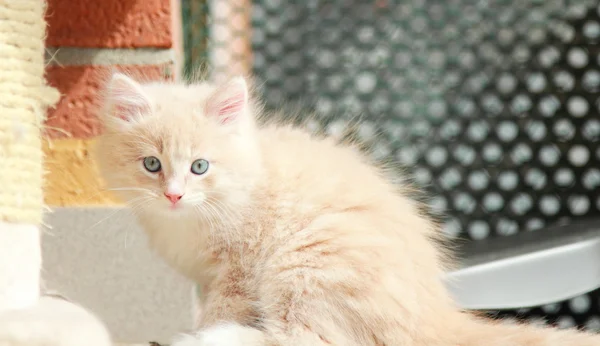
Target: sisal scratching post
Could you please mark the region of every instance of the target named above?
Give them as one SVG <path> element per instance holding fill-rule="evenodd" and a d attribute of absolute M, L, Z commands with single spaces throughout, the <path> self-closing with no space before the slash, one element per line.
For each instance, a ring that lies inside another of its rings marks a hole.
<path fill-rule="evenodd" d="M 42 184 L 42 154 L 40 132 L 46 108 L 57 101 L 59 95 L 57 91 L 45 85 L 44 74 L 44 46 L 45 24 L 43 19 L 44 11 L 44 2 L 39 0 L 0 0 L 0 205 L 0 311 L 34 306 L 39 298 L 39 283 L 41 256 L 39 227 L 42 220 L 43 205 Z"/>
<path fill-rule="evenodd" d="M 43 156 L 41 146 L 41 130 L 46 108 L 58 101 L 59 93 L 45 84 L 44 69 L 45 2 L 41 0 L 0 0 L 0 346 L 110 346 L 110 338 L 102 323 L 82 307 L 56 297 L 48 296 L 40 297 L 40 275 L 42 260 L 41 256 L 40 229 L 43 213 L 43 195 L 42 191 L 43 171 Z"/>

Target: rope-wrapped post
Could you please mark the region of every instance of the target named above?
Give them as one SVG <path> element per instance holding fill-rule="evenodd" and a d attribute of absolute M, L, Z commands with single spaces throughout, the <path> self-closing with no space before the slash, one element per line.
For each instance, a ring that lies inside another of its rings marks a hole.
<path fill-rule="evenodd" d="M 110 337 L 103 324 L 92 314 L 80 306 L 50 295 L 40 298 L 41 244 L 40 227 L 42 223 L 44 205 L 43 194 L 43 153 L 41 143 L 41 130 L 47 108 L 58 101 L 59 93 L 45 84 L 44 73 L 45 0 L 0 0 L 0 345 L 57 346 L 107 346 L 111 344 Z"/>
<path fill-rule="evenodd" d="M 39 298 L 41 258 L 40 231 L 44 206 L 42 189 L 43 175 L 43 155 L 41 147 L 41 129 L 46 109 L 57 101 L 59 96 L 58 91 L 46 86 L 44 76 L 44 47 L 45 25 L 44 17 L 45 3 L 41 0 L 1 0 L 0 5 L 0 220 L 0 311 L 30 307 L 36 304 Z"/>

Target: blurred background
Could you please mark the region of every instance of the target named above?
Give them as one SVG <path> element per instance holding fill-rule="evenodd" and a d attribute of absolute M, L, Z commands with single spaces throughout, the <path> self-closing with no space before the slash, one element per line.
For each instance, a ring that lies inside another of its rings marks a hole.
<path fill-rule="evenodd" d="M 44 235 L 45 276 L 46 284 L 98 313 L 119 341 L 168 340 L 174 333 L 190 326 L 191 286 L 149 252 L 141 231 L 123 205 L 104 189 L 88 150 L 102 130 L 96 117 L 102 76 L 117 68 L 151 80 L 177 80 L 200 74 L 217 81 L 234 74 L 253 75 L 256 87 L 269 109 L 298 108 L 317 114 L 314 125 L 334 135 L 359 118 L 361 122 L 359 133 L 377 159 L 399 161 L 412 182 L 423 189 L 431 213 L 443 221 L 443 234 L 457 244 L 480 244 L 532 232 L 547 233 L 547 227 L 600 217 L 600 98 L 600 0 L 338 0 L 334 1 L 230 0 L 48 0 L 47 80 L 63 94 L 56 108 L 48 112 L 44 145 L 48 175 L 45 190 L 46 202 L 55 212 L 48 217 L 49 230 Z M 531 320 L 566 327 L 577 326 L 600 332 L 600 291 L 596 291 L 561 302 L 515 311 L 489 311 L 491 315 Z"/>
<path fill-rule="evenodd" d="M 212 1 L 184 0 L 183 7 L 186 70 L 190 72 L 201 67 L 218 79 L 230 73 L 252 73 L 269 108 L 275 109 L 298 103 L 308 111 L 317 112 L 321 127 L 334 134 L 357 117 L 362 120 L 360 133 L 364 140 L 372 142 L 373 156 L 400 161 L 417 185 L 427 190 L 432 212 L 444 218 L 443 232 L 449 238 L 472 241 L 542 230 L 547 226 L 600 215 L 600 125 L 598 92 L 600 88 L 600 8 L 597 0 L 403 0 L 354 0 L 289 2 L 277 0 L 249 1 Z M 500 315 L 548 321 L 565 327 L 576 325 L 600 331 L 599 294 L 594 292 L 565 302 L 519 311 L 504 311 Z"/>

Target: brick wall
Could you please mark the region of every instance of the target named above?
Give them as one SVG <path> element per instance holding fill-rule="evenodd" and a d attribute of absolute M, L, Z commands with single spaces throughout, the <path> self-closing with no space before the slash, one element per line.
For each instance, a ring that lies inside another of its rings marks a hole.
<path fill-rule="evenodd" d="M 181 32 L 179 0 L 49 0 L 46 18 L 48 24 L 46 77 L 50 85 L 58 88 L 62 96 L 56 108 L 48 111 L 45 132 L 44 150 L 46 154 L 46 168 L 47 172 L 45 189 L 46 203 L 51 206 L 75 206 L 116 204 L 116 200 L 103 188 L 94 165 L 90 158 L 89 149 L 101 129 L 96 117 L 99 99 L 97 94 L 102 80 L 110 71 L 123 70 L 152 80 L 178 78 L 181 57 Z"/>

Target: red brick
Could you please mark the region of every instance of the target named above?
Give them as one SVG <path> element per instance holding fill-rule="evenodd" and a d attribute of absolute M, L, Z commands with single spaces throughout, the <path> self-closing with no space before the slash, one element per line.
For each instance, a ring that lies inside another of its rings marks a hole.
<path fill-rule="evenodd" d="M 113 48 L 154 47 L 169 48 L 173 45 L 172 15 L 180 16 L 172 11 L 170 0 L 48 0 L 46 19 L 48 24 L 47 46 L 98 47 Z"/>
<path fill-rule="evenodd" d="M 101 132 L 101 128 L 97 116 L 100 103 L 99 91 L 106 79 L 112 71 L 119 70 L 124 71 L 133 76 L 145 81 L 167 79 L 172 78 L 172 67 L 170 63 L 165 65 L 119 66 L 49 66 L 46 70 L 46 77 L 50 85 L 58 88 L 62 96 L 56 107 L 48 112 L 45 129 L 45 136 L 51 138 L 75 138 L 84 139 L 93 138 Z"/>

